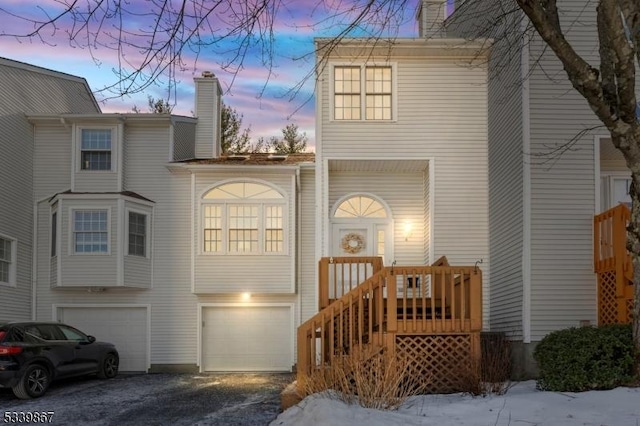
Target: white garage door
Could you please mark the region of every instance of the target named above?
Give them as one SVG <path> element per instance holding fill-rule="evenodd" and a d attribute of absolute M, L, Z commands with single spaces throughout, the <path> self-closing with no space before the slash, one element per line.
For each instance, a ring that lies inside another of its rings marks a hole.
<path fill-rule="evenodd" d="M 65 307 L 58 309 L 58 319 L 62 322 L 73 326 L 90 335 L 96 336 L 97 340 L 113 343 L 116 347 L 120 356 L 120 371 L 148 371 L 148 346 L 147 309 L 142 307 L 93 307 L 89 308 L 79 307 Z"/>
<path fill-rule="evenodd" d="M 293 318 L 291 306 L 227 306 L 225 307 L 205 307 L 202 314 L 204 323 L 202 338 L 202 367 L 204 371 L 290 371 L 293 364 Z"/>

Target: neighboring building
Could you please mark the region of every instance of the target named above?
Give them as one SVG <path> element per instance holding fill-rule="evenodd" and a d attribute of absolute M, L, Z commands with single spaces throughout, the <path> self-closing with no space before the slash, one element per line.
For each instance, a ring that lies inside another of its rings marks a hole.
<path fill-rule="evenodd" d="M 486 43 L 421 37 L 401 39 L 388 46 L 347 39 L 318 60 L 325 61 L 317 85 L 317 154 L 227 156 L 219 154 L 220 85 L 210 72 L 196 79 L 196 118 L 159 114 L 101 114 L 87 90 L 88 105 L 74 102 L 75 108 L 19 108 L 15 113 L 25 129 L 23 139 L 32 150 L 13 159 L 34 182 L 28 187 L 12 184 L 4 198 L 20 198 L 22 211 L 0 216 L 1 234 L 24 243 L 25 269 L 22 309 L 33 307 L 33 318 L 67 322 L 119 346 L 122 371 L 175 370 L 207 371 L 290 370 L 294 364 L 296 327 L 318 311 L 318 259 L 327 256 L 382 256 L 386 265 L 427 265 L 445 254 L 453 265 L 482 265 L 485 318 L 489 318 L 490 269 Z M 38 78 L 25 90 L 25 98 L 48 90 Z M 0 80 L 9 72 L 26 73 L 21 64 L 1 69 Z M 3 309 L 5 319 L 24 319 L 24 314 Z M 427 14 L 420 12 L 421 30 L 426 36 Z M 24 219 L 24 235 L 13 232 L 15 224 Z M 16 143 L 12 140 L 1 139 L 3 152 Z M 44 80 L 51 72 L 31 66 Z M 316 45 L 322 53 L 325 40 L 317 39 Z M 55 98 L 64 99 L 67 93 L 55 93 Z"/>
<path fill-rule="evenodd" d="M 34 130 L 24 114 L 41 112 L 54 113 L 99 113 L 100 109 L 85 79 L 37 67 L 0 57 L 0 86 L 2 93 L 0 98 L 0 320 L 27 320 L 32 318 L 32 301 L 33 270 L 32 266 L 34 209 L 33 204 L 33 193 Z"/>
<path fill-rule="evenodd" d="M 486 36 L 495 38 L 489 65 L 488 131 L 489 135 L 489 229 L 492 266 L 489 326 L 492 331 L 504 331 L 514 340 L 519 365 L 523 373 L 530 374 L 535 369 L 531 355 L 536 343 L 553 330 L 596 323 L 598 300 L 593 255 L 593 215 L 629 200 L 630 173 L 620 153 L 614 149 L 607 132 L 583 98 L 571 86 L 561 64 L 536 33 L 531 33 L 523 39 L 523 29 L 528 20 L 523 13 L 504 13 L 518 7 L 512 0 L 492 0 L 488 1 L 456 1 L 456 11 L 446 21 L 447 35 L 472 38 Z M 580 55 L 591 63 L 599 64 L 595 7 L 585 7 L 582 2 L 564 0 L 558 2 L 562 26 L 569 41 Z"/>

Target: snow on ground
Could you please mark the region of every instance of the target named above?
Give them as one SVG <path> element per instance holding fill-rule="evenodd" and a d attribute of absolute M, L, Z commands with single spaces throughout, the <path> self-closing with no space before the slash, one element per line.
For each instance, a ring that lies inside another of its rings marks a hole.
<path fill-rule="evenodd" d="M 578 393 L 543 392 L 535 389 L 535 381 L 518 382 L 503 396 L 474 397 L 462 394 L 417 396 L 409 399 L 396 411 L 381 411 L 363 408 L 356 405 L 349 405 L 321 394 L 312 395 L 293 407 L 282 413 L 272 422 L 271 426 L 303 425 L 326 426 L 354 425 L 379 426 L 399 425 L 476 426 L 531 426 L 640 426 L 640 388 L 619 388 L 607 391 L 594 391 Z"/>

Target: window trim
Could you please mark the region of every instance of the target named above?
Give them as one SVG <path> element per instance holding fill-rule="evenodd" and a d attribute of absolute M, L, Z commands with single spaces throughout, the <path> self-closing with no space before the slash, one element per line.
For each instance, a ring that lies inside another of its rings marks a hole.
<path fill-rule="evenodd" d="M 9 266 L 8 281 L 0 281 L 1 286 L 13 287 L 17 287 L 17 281 L 16 277 L 17 273 L 17 257 L 18 241 L 17 239 L 4 234 L 0 234 L 0 238 L 6 240 L 10 242 L 11 250 L 11 257 L 8 262 L 9 262 Z"/>
<path fill-rule="evenodd" d="M 130 256 L 135 258 L 146 259 L 150 259 L 151 255 L 151 240 L 150 236 L 151 232 L 151 216 L 150 212 L 135 208 L 131 207 L 125 207 L 125 235 L 124 239 L 125 249 L 125 256 Z M 129 239 L 130 213 L 139 214 L 145 216 L 145 252 L 144 256 L 129 253 Z"/>
<path fill-rule="evenodd" d="M 107 256 L 111 255 L 111 227 L 112 223 L 111 208 L 110 206 L 74 206 L 69 208 L 69 239 L 68 256 Z M 107 248 L 106 252 L 76 252 L 75 247 L 75 211 L 106 211 L 107 215 Z"/>
<path fill-rule="evenodd" d="M 114 173 L 117 171 L 118 149 L 119 134 L 118 133 L 118 125 L 77 125 L 75 128 L 75 158 L 74 160 L 76 173 L 97 174 Z M 82 130 L 111 130 L 111 160 L 110 169 L 101 170 L 85 169 L 82 168 Z"/>
<path fill-rule="evenodd" d="M 397 122 L 398 116 L 398 85 L 397 62 L 374 62 L 367 63 L 341 62 L 331 63 L 329 67 L 329 93 L 330 121 L 333 123 L 393 123 Z M 360 67 L 360 119 L 335 119 L 335 69 L 340 67 Z M 391 69 L 391 119 L 366 119 L 366 102 L 367 98 L 366 91 L 366 68 L 380 68 L 387 67 Z"/>
<path fill-rule="evenodd" d="M 289 195 L 280 188 L 266 181 L 255 179 L 245 179 L 239 180 L 231 179 L 219 182 L 203 191 L 199 196 L 198 251 L 199 255 L 210 256 L 288 256 L 290 251 L 289 232 Z M 258 207 L 258 232 L 259 250 L 252 252 L 229 252 L 229 229 L 228 224 L 229 207 L 233 205 L 254 205 Z M 231 183 L 253 183 L 266 186 L 276 191 L 282 195 L 282 199 L 229 199 L 213 200 L 203 198 L 212 190 Z M 265 207 L 278 206 L 282 208 L 283 249 L 279 252 L 272 252 L 266 251 L 265 231 L 266 213 Z M 221 218 L 222 234 L 221 247 L 220 251 L 204 251 L 205 241 L 204 237 L 205 231 L 205 205 L 217 205 L 222 207 Z"/>

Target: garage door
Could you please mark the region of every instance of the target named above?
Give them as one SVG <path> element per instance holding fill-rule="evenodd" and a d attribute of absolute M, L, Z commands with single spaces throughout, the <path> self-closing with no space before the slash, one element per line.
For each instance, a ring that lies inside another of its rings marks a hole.
<path fill-rule="evenodd" d="M 293 318 L 291 306 L 228 306 L 224 307 L 203 307 L 202 365 L 203 371 L 290 371 L 293 364 Z"/>
<path fill-rule="evenodd" d="M 100 341 L 105 341 L 115 344 L 120 356 L 120 371 L 148 371 L 148 344 L 147 309 L 142 307 L 93 307 L 89 308 L 81 307 L 65 307 L 58 309 L 58 319 L 63 322 L 75 327 L 88 334 L 94 336 Z"/>

